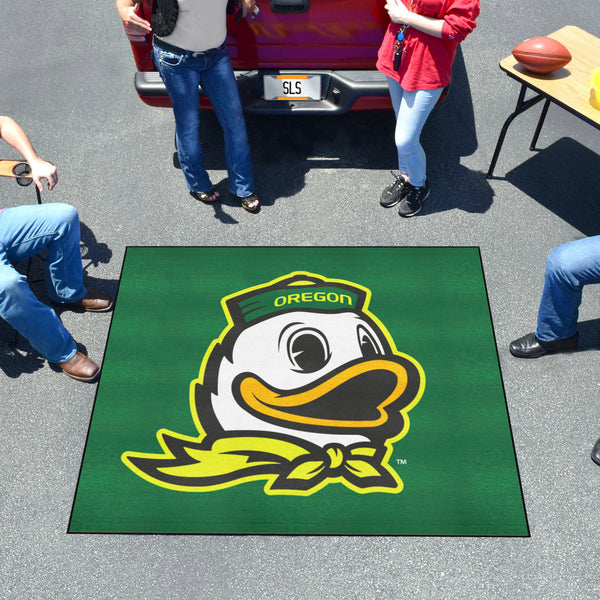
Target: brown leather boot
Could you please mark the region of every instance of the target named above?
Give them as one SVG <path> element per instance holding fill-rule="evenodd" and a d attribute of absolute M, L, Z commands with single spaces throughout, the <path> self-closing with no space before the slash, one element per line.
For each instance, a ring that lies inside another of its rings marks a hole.
<path fill-rule="evenodd" d="M 73 357 L 67 361 L 59 364 L 62 370 L 69 376 L 79 381 L 86 382 L 93 382 L 98 376 L 100 372 L 100 367 L 94 362 L 78 350 Z"/>
<path fill-rule="evenodd" d="M 93 312 L 105 312 L 111 309 L 113 302 L 112 298 L 107 294 L 98 290 L 88 289 L 86 296 L 79 301 L 67 304 L 74 308 L 82 308 L 86 311 Z"/>

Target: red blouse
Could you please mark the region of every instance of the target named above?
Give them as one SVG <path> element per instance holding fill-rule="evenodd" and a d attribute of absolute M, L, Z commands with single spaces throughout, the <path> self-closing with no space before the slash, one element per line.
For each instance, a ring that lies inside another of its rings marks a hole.
<path fill-rule="evenodd" d="M 393 68 L 396 34 L 402 25 L 390 22 L 378 53 L 377 69 L 386 75 L 398 81 L 404 90 L 411 91 L 423 89 L 434 89 L 446 86 L 450 81 L 453 62 L 457 46 L 476 26 L 475 20 L 480 13 L 480 0 L 400 0 L 409 8 L 413 2 L 412 12 L 437 19 L 443 19 L 442 38 L 435 37 L 408 26 L 405 32 L 403 59 L 397 72 Z"/>

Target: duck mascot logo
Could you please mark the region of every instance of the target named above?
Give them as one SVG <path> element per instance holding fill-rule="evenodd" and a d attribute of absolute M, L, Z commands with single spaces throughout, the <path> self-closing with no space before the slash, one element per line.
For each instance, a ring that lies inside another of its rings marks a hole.
<path fill-rule="evenodd" d="M 132 471 L 153 484 L 179 491 L 210 492 L 253 481 L 265 481 L 264 493 L 309 496 L 335 481 L 358 493 L 384 492 L 399 493 L 404 484 L 389 463 L 394 443 L 405 436 L 409 428 L 408 413 L 422 397 L 426 378 L 420 365 L 408 355 L 398 352 L 388 330 L 368 309 L 371 291 L 357 284 L 305 272 L 295 272 L 270 282 L 226 296 L 221 302 L 229 324 L 206 351 L 198 377 L 190 384 L 190 407 L 199 436 L 188 437 L 163 429 L 156 433 L 163 454 L 124 452 L 121 459 Z"/>

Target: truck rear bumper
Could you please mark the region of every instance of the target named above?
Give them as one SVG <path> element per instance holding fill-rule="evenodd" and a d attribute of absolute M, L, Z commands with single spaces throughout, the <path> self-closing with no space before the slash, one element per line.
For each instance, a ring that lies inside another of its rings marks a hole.
<path fill-rule="evenodd" d="M 250 71 L 235 71 L 241 98 L 246 113 L 275 114 L 304 113 L 319 114 L 339 114 L 354 110 L 390 108 L 389 93 L 386 76 L 375 70 L 349 70 L 327 71 L 323 70 L 295 71 L 252 70 Z M 321 79 L 321 100 L 264 100 L 263 75 L 319 75 Z M 144 102 L 152 106 L 170 106 L 168 94 L 158 72 L 152 71 L 136 72 L 134 83 L 137 93 Z M 201 106 L 205 108 L 205 99 L 201 91 Z"/>

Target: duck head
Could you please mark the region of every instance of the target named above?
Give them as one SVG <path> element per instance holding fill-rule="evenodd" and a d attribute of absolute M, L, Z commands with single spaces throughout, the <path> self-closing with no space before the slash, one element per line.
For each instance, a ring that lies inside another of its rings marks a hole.
<path fill-rule="evenodd" d="M 303 439 L 322 446 L 333 443 L 345 445 L 401 437 L 408 425 L 406 412 L 419 400 L 424 384 L 422 370 L 414 359 L 396 351 L 393 341 L 384 327 L 367 309 L 369 291 L 359 286 L 306 273 L 294 273 L 269 284 L 223 299 L 231 325 L 211 350 L 205 365 L 202 385 L 196 385 L 196 409 L 204 425 L 230 432 L 258 432 Z"/>

